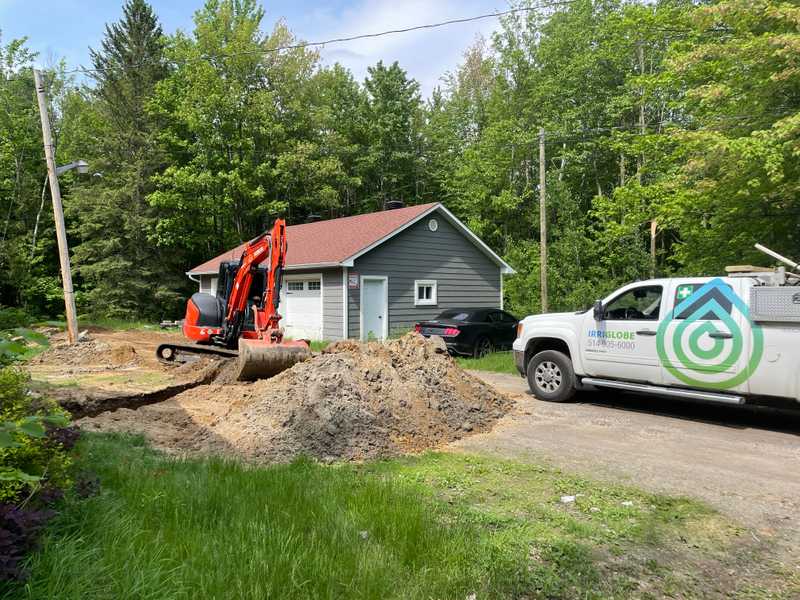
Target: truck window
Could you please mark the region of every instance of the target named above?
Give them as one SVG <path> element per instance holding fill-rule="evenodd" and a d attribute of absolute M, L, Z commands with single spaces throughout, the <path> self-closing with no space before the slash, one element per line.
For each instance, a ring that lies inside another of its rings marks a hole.
<path fill-rule="evenodd" d="M 629 290 L 611 301 L 605 308 L 605 320 L 647 320 L 658 321 L 660 316 L 660 307 L 664 288 L 660 286 L 641 286 Z"/>
<path fill-rule="evenodd" d="M 673 318 L 678 319 L 687 319 L 701 307 L 711 300 L 715 300 L 723 310 L 729 314 L 732 312 L 732 304 L 729 298 L 728 298 L 717 289 L 712 289 L 702 297 L 693 302 Z M 673 306 L 676 308 L 685 300 L 704 285 L 704 283 L 682 283 L 677 286 Z M 710 310 L 699 319 L 702 320 L 719 320 L 717 315 Z M 731 286 L 726 285 L 732 290 Z"/>

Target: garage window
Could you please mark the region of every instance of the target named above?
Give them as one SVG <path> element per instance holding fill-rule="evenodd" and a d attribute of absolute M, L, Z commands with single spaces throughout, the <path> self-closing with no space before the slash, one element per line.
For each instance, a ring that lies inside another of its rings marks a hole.
<path fill-rule="evenodd" d="M 289 281 L 288 280 L 287 285 L 289 291 L 302 291 L 303 289 L 303 281 Z"/>
<path fill-rule="evenodd" d="M 200 276 L 200 292 L 212 294 L 216 294 L 217 281 L 217 277 Z"/>
<path fill-rule="evenodd" d="M 414 297 L 416 306 L 435 305 L 437 304 L 437 282 L 434 280 L 416 280 L 414 285 L 415 291 L 415 295 Z"/>
<path fill-rule="evenodd" d="M 321 288 L 321 282 L 318 280 L 311 280 L 313 281 L 308 281 L 308 290 L 311 291 L 319 291 Z"/>

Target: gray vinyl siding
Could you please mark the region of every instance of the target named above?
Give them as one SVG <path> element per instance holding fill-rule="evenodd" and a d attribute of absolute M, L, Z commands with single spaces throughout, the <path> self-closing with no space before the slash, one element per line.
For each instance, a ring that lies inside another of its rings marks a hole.
<path fill-rule="evenodd" d="M 431 232 L 427 226 L 430 217 L 426 217 L 356 260 L 350 271 L 358 274 L 387 276 L 389 289 L 389 333 L 394 335 L 408 331 L 418 321 L 432 318 L 448 308 L 467 308 L 500 307 L 501 281 L 500 267 L 446 220 L 442 214 L 433 213 L 439 224 L 437 232 Z M 414 280 L 437 280 L 437 304 L 433 306 L 414 306 Z M 349 304 L 348 337 L 355 338 L 360 337 L 360 289 L 348 289 Z"/>
<path fill-rule="evenodd" d="M 330 269 L 322 271 L 323 277 L 322 285 L 323 301 L 323 339 L 328 341 L 343 340 L 343 306 L 342 283 L 342 269 Z"/>

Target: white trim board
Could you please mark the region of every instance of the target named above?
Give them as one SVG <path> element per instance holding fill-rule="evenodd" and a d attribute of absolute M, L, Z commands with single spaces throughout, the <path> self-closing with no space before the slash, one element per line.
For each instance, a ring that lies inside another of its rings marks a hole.
<path fill-rule="evenodd" d="M 384 312 L 383 335 L 383 340 L 387 340 L 389 336 L 389 305 L 388 301 L 389 293 L 389 285 L 388 276 L 364 275 L 360 275 L 359 304 L 359 340 L 365 341 L 363 321 L 364 314 L 363 310 L 364 280 L 381 280 L 384 284 Z"/>
<path fill-rule="evenodd" d="M 342 325 L 343 340 L 348 339 L 349 316 L 348 303 L 348 271 L 347 267 L 342 267 L 342 301 L 343 303 L 342 310 L 343 327 Z"/>
<path fill-rule="evenodd" d="M 285 266 L 284 272 L 296 271 L 319 268 L 338 268 L 342 265 L 337 262 L 333 262 L 329 263 L 321 263 Z M 191 279 L 193 276 L 206 275 L 217 275 L 219 270 L 210 271 L 188 271 L 184 273 Z"/>

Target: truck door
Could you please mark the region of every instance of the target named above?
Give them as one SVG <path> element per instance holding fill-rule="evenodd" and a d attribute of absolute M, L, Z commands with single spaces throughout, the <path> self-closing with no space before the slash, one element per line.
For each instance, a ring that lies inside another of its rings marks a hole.
<path fill-rule="evenodd" d="M 587 314 L 583 335 L 584 358 L 587 373 L 597 377 L 656 383 L 661 383 L 661 368 L 656 346 L 656 337 L 662 312 L 663 285 L 647 282 L 626 287 L 604 304 L 603 320 L 596 320 L 591 310 Z"/>
<path fill-rule="evenodd" d="M 741 296 L 741 282 L 718 278 L 709 280 L 678 279 L 671 282 L 665 317 L 660 325 L 657 340 L 658 353 L 663 367 L 663 382 L 667 385 L 725 391 L 746 391 L 747 365 L 752 352 L 752 338 L 746 302 Z"/>

